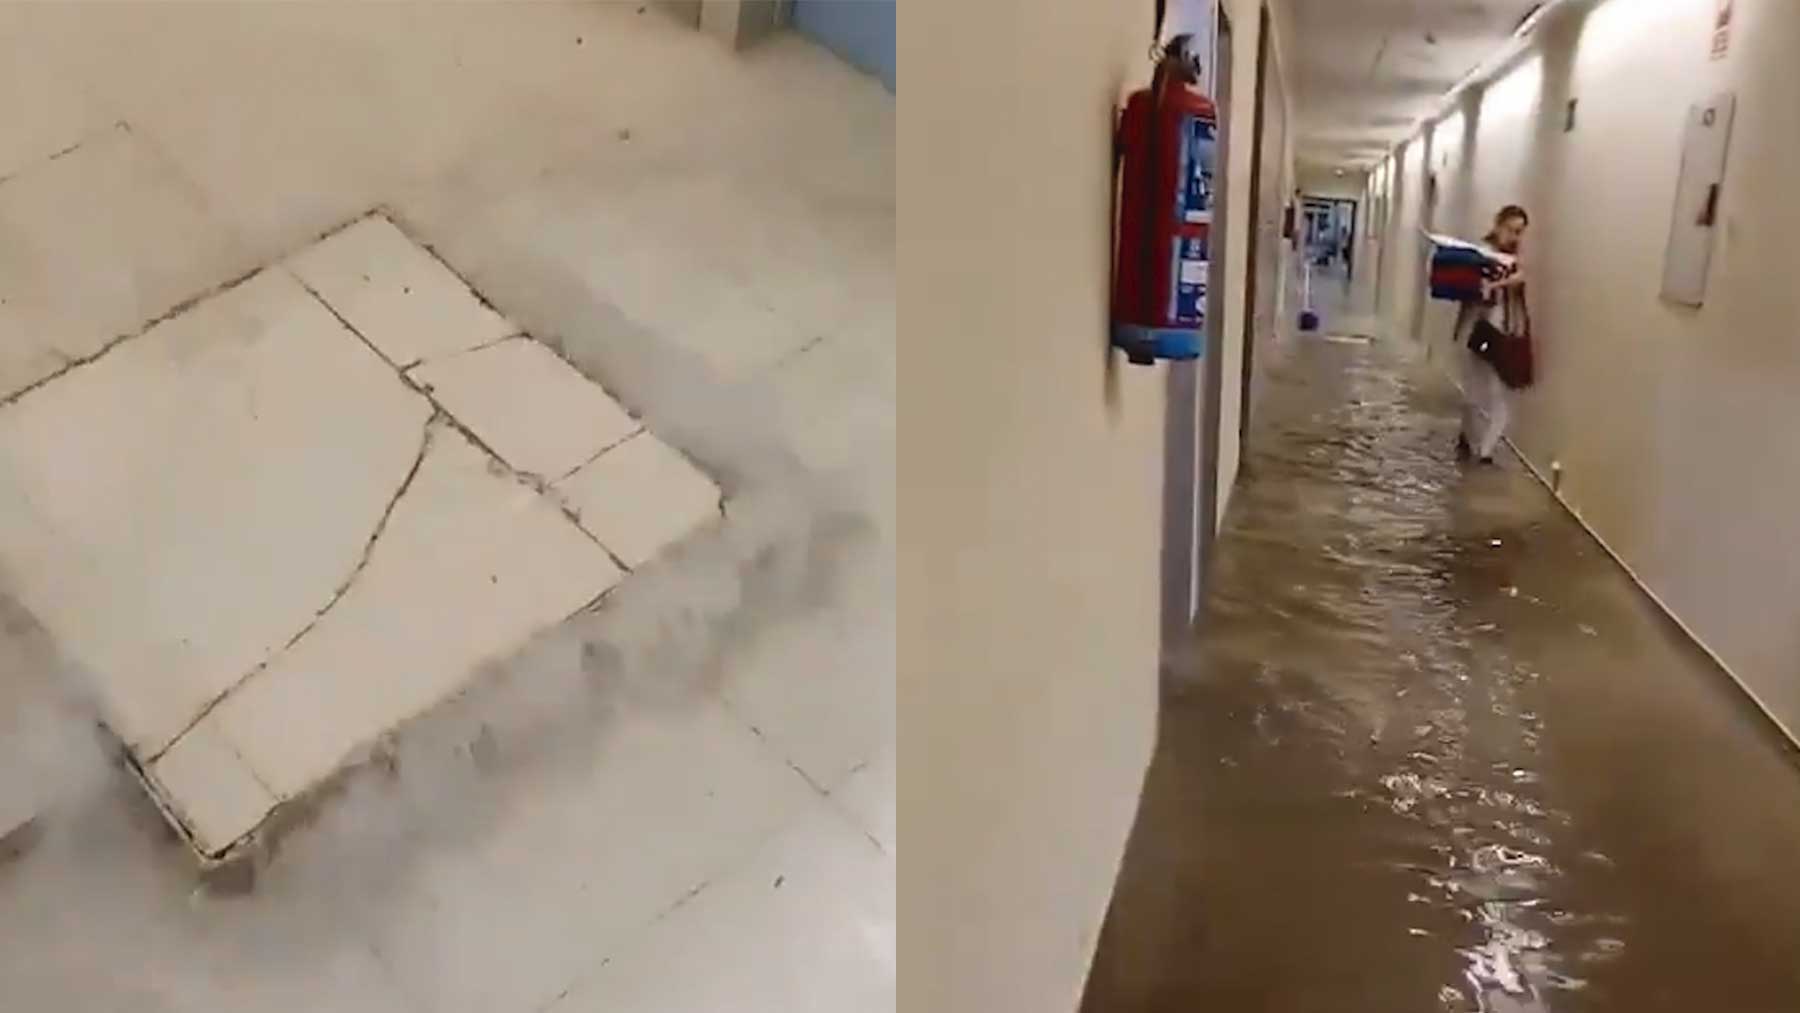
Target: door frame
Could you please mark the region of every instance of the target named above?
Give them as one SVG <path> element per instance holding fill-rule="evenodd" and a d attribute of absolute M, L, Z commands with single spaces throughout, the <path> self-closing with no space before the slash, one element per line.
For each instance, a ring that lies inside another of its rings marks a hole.
<path fill-rule="evenodd" d="M 1176 638 L 1191 630 L 1199 618 L 1203 577 L 1216 532 L 1221 361 L 1223 305 L 1230 140 L 1230 22 L 1221 5 L 1208 1 L 1214 12 L 1212 91 L 1219 124 L 1215 135 L 1213 208 L 1208 240 L 1208 288 L 1202 356 L 1196 361 L 1172 362 L 1167 367 L 1164 427 L 1164 462 L 1162 580 L 1162 624 L 1166 638 Z"/>
<path fill-rule="evenodd" d="M 1420 184 L 1422 188 L 1420 217 L 1422 231 L 1429 233 L 1435 231 L 1439 194 L 1438 174 L 1432 169 L 1432 146 L 1430 142 L 1431 134 L 1427 133 L 1424 143 Z M 1427 299 L 1421 297 L 1414 301 L 1409 330 L 1412 341 L 1421 342 L 1423 338 Z M 1428 274 L 1431 252 L 1430 243 L 1420 243 L 1417 252 L 1417 267 L 1415 277 L 1422 278 Z M 1430 357 L 1431 344 L 1427 344 L 1427 357 Z"/>
<path fill-rule="evenodd" d="M 1265 108 L 1269 63 L 1272 47 L 1272 19 L 1268 4 L 1259 4 L 1258 39 L 1255 72 L 1249 205 L 1243 326 L 1240 339 L 1242 348 L 1238 429 L 1240 452 L 1248 439 L 1251 410 L 1256 328 L 1258 323 L 1262 205 L 1262 180 L 1266 123 Z"/>
<path fill-rule="evenodd" d="M 1229 162 L 1233 142 L 1232 25 L 1223 3 L 1218 5 L 1215 32 L 1215 97 L 1219 123 L 1215 178 L 1215 206 L 1209 246 L 1208 332 L 1218 337 L 1210 343 L 1205 364 L 1205 400 L 1202 418 L 1202 490 L 1199 515 L 1198 559 L 1195 579 L 1196 613 L 1204 573 L 1211 560 L 1218 529 L 1219 475 L 1223 377 L 1223 350 L 1229 336 L 1225 332 L 1224 294 L 1228 291 L 1227 254 L 1233 223 L 1228 212 L 1231 189 Z"/>

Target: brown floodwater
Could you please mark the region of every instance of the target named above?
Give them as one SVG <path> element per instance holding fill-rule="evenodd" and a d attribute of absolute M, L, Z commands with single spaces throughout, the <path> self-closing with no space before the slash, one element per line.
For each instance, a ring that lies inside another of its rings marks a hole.
<path fill-rule="evenodd" d="M 1800 763 L 1724 674 L 1678 632 L 1515 460 L 1470 472 L 1454 463 L 1457 396 L 1434 372 L 1393 344 L 1306 340 L 1291 346 L 1261 388 L 1245 469 L 1219 548 L 1201 630 L 1169 652 L 1157 754 L 1088 987 L 1084 1013 L 1456 1013 L 1460 1011 L 1800 1012 Z"/>

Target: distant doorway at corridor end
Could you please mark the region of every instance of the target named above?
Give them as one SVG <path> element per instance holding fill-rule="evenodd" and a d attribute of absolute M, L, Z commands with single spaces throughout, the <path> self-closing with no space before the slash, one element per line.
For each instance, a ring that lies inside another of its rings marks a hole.
<path fill-rule="evenodd" d="M 1316 275 L 1333 276 L 1348 280 L 1353 273 L 1358 222 L 1358 200 L 1302 195 L 1304 221 L 1304 246 L 1307 264 Z"/>

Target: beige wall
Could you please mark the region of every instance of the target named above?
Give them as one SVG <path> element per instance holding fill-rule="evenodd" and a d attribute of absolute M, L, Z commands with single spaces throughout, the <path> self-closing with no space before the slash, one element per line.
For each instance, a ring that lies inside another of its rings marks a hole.
<path fill-rule="evenodd" d="M 1047 7 L 1036 0 L 986 0 L 981 3 L 909 2 L 900 27 L 901 62 L 932 66 L 907 95 L 900 126 L 902 310 L 900 492 L 904 546 L 899 565 L 900 725 L 904 735 L 900 801 L 906 824 L 900 959 L 906 971 L 902 1008 L 928 1013 L 1052 1013 L 1076 1008 L 1153 748 L 1158 686 L 1158 613 L 1164 369 L 1133 368 L 1107 356 L 1112 107 L 1147 79 L 1151 5 L 1082 0 Z M 1254 94 L 1255 8 L 1236 21 L 1241 96 Z M 1232 169 L 1248 168 L 1248 147 L 1241 145 Z"/>
<path fill-rule="evenodd" d="M 900 126 L 902 312 L 900 486 L 904 550 L 899 564 L 901 809 L 907 815 L 900 959 L 906 972 L 903 1007 L 923 1013 L 1033 1013 L 1075 1008 L 1152 747 L 1157 688 L 1163 370 L 1107 365 L 1111 114 L 1121 96 L 1145 79 L 1151 6 L 1072 0 L 1050 16 L 1033 0 L 987 0 L 979 4 L 910 3 L 900 26 L 901 63 L 932 66 L 911 88 Z"/>
<path fill-rule="evenodd" d="M 1796 127 L 1793 44 L 1800 36 L 1800 4 L 1787 0 L 1737 0 L 1729 53 L 1721 61 L 1708 58 L 1714 0 L 1614 0 L 1571 5 L 1542 29 L 1536 45 L 1469 104 L 1445 181 L 1443 224 L 1472 236 L 1483 230 L 1493 207 L 1523 202 L 1534 214 L 1527 250 L 1542 368 L 1540 385 L 1522 398 L 1514 437 L 1538 466 L 1562 463 L 1564 498 L 1790 730 L 1800 721 L 1800 541 L 1792 533 L 1800 482 L 1800 291 L 1795 283 L 1791 239 L 1800 233 L 1800 128 Z M 1706 305 L 1696 311 L 1664 302 L 1658 294 L 1687 106 L 1726 89 L 1737 92 L 1738 103 Z M 1390 272 L 1387 301 L 1401 309 L 1419 278 Z M 1568 98 L 1579 99 L 1576 128 L 1563 132 Z"/>
<path fill-rule="evenodd" d="M 1384 329 L 1391 334 L 1406 336 L 1412 335 L 1416 317 L 1424 308 L 1424 243 L 1422 238 L 1426 156 L 1429 135 L 1409 139 L 1389 158 L 1382 171 L 1387 186 L 1388 222 L 1382 243 L 1381 263 L 1382 279 L 1377 305 Z"/>

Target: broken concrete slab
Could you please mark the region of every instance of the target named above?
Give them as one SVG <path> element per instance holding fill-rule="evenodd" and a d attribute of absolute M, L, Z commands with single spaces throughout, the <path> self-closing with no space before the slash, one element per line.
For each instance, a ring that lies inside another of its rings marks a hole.
<path fill-rule="evenodd" d="M 623 575 L 602 548 L 569 523 L 554 504 L 493 466 L 493 461 L 450 426 L 436 427 L 416 479 L 398 503 L 363 572 L 336 606 L 302 637 L 230 697 L 196 727 L 216 727 L 278 799 L 290 800 L 332 773 L 352 751 L 461 688 L 481 662 L 502 655 L 536 632 L 566 618 L 618 582 Z"/>
<path fill-rule="evenodd" d="M 117 338 L 142 331 L 146 322 L 172 309 L 180 302 L 250 268 L 249 255 L 226 227 L 212 217 L 190 185 L 122 124 L 84 137 L 72 148 L 27 165 L 0 182 L 0 222 L 6 238 L 0 245 L 0 399 L 98 353 Z"/>
<path fill-rule="evenodd" d="M 526 338 L 507 341 L 427 363 L 409 371 L 409 376 L 513 468 L 548 481 L 563 477 L 640 430 L 640 425 L 598 385 L 587 379 L 540 342 Z"/>
<path fill-rule="evenodd" d="M 206 854 L 219 854 L 256 825 L 273 809 L 279 799 L 256 778 L 247 762 L 211 722 L 204 721 L 184 734 L 146 771 L 155 791 L 189 832 L 198 850 Z"/>
<path fill-rule="evenodd" d="M 581 525 L 630 567 L 641 567 L 666 548 L 701 526 L 719 518 L 721 497 L 718 487 L 683 456 L 646 431 L 609 450 L 556 485 L 557 492 L 575 512 Z"/>
<path fill-rule="evenodd" d="M 356 322 L 389 329 L 387 350 L 436 348 L 407 330 L 456 318 L 465 299 L 491 313 L 467 288 L 423 285 L 418 297 L 452 304 L 369 310 L 369 291 L 354 287 L 344 308 L 333 307 L 285 269 L 273 267 L 226 286 L 0 407 L 0 563 L 21 603 L 89 678 L 103 714 L 161 809 L 206 860 L 234 860 L 277 808 L 308 794 L 397 726 L 461 690 L 479 668 L 596 600 L 626 576 L 594 530 L 608 530 L 638 563 L 718 509 L 717 488 L 548 348 L 526 337 L 479 344 L 405 372 Z M 623 443 L 637 445 L 573 486 L 586 498 L 601 497 L 585 531 L 539 476 L 568 475 Z M 400 235 L 383 220 L 362 219 L 375 234 Z M 403 271 L 434 259 L 415 246 Z M 309 249 L 289 263 L 321 263 Z M 371 262 L 371 278 L 396 275 Z M 485 333 L 465 327 L 456 343 Z M 487 334 L 514 330 L 503 318 Z"/>
<path fill-rule="evenodd" d="M 365 217 L 294 256 L 286 265 L 312 290 L 393 363 L 403 368 L 435 357 L 457 353 L 519 333 L 511 323 L 483 303 L 449 268 L 405 235 L 387 218 L 378 214 Z"/>
<path fill-rule="evenodd" d="M 433 409 L 285 273 L 263 272 L 0 410 L 0 551 L 15 592 L 81 669 L 91 673 L 109 725 L 126 743 L 149 757 L 161 752 L 208 704 L 280 649 L 330 596 L 354 565 L 385 505 L 416 456 L 421 429 Z"/>

